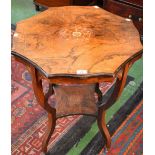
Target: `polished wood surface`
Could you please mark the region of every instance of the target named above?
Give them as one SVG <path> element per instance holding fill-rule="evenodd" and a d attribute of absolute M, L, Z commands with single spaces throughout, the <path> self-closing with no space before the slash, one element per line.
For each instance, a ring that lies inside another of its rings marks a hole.
<path fill-rule="evenodd" d="M 143 36 L 143 0 L 103 0 L 103 7 L 104 9 L 109 11 L 110 12 L 121 16 L 126 18 L 130 18 L 131 19 L 138 30 L 141 36 L 142 34 Z"/>
<path fill-rule="evenodd" d="M 34 0 L 34 2 L 36 5 L 43 6 L 48 8 L 49 7 L 57 7 L 62 6 L 77 5 L 83 5 L 81 6 L 85 5 L 89 5 L 95 2 L 97 0 Z"/>
<path fill-rule="evenodd" d="M 51 93 L 51 96 L 54 92 L 55 91 L 51 91 L 51 86 L 48 92 L 46 93 L 48 94 L 44 94 L 42 84 L 42 80 L 38 79 L 37 72 L 37 70 L 35 68 L 28 65 L 27 64 L 28 69 L 31 74 L 32 78 L 32 84 L 34 92 L 35 95 L 37 100 L 40 105 L 48 114 L 48 120 L 47 129 L 42 145 L 42 152 L 47 152 L 47 146 L 52 134 L 54 131 L 56 123 L 56 109 L 50 106 L 48 103 L 49 92 Z"/>
<path fill-rule="evenodd" d="M 82 85 L 75 84 L 77 85 L 74 84 L 70 85 L 55 85 L 54 88 L 56 103 L 55 108 L 57 112 L 57 117 L 68 116 L 66 115 L 82 114 L 86 114 L 90 115 L 97 116 L 97 105 L 95 101 L 95 94 L 94 96 L 95 88 L 95 84 L 80 84 Z"/>
<path fill-rule="evenodd" d="M 125 85 L 128 71 L 132 64 L 142 56 L 142 47 L 138 33 L 132 22 L 130 20 L 117 16 L 97 7 L 61 7 L 57 8 L 51 8 L 46 11 L 28 19 L 17 23 L 16 33 L 14 32 L 12 53 L 15 57 L 16 60 L 26 65 L 32 77 L 32 84 L 35 95 L 39 104 L 48 114 L 48 120 L 47 131 L 42 144 L 42 152 L 47 153 L 47 146 L 56 124 L 56 119 L 67 115 L 80 114 L 92 115 L 97 117 L 98 126 L 102 134 L 106 141 L 106 147 L 109 149 L 111 145 L 111 138 L 108 130 L 106 126 L 105 118 L 106 110 L 115 103 L 115 102 L 121 94 Z M 102 93 L 99 87 L 99 82 L 110 82 L 115 83 L 114 91 L 108 100 L 104 103 L 102 103 Z M 44 79 L 48 80 L 49 84 L 49 89 L 45 95 L 42 87 L 42 80 Z M 48 100 L 51 95 L 54 95 L 56 102 L 54 106 L 49 104 Z M 97 102 L 94 96 L 95 92 L 98 96 Z"/>
<path fill-rule="evenodd" d="M 111 138 L 110 134 L 106 125 L 106 118 L 105 120 L 106 111 L 103 111 L 103 109 L 99 109 L 97 121 L 99 129 L 102 135 L 105 139 L 106 141 L 105 140 L 106 146 L 106 148 L 109 150 L 111 146 Z"/>
<path fill-rule="evenodd" d="M 96 2 L 96 0 L 33 0 L 33 1 L 35 5 L 36 11 L 43 11 L 49 8 L 49 7 L 53 7 L 68 6 L 73 6 L 71 5 L 80 6 L 94 5 L 98 4 Z"/>
<path fill-rule="evenodd" d="M 17 23 L 16 33 L 14 34 L 12 51 L 13 50 L 15 55 L 17 54 L 30 60 L 40 68 L 48 75 L 59 76 L 59 74 L 70 75 L 77 75 L 84 71 L 84 75 L 91 74 L 107 74 L 109 73 L 114 74 L 118 67 L 132 56 L 138 53 L 142 48 L 140 41 L 138 32 L 135 28 L 132 22 L 127 20 L 123 18 L 110 13 L 100 8 L 94 7 L 88 7 L 66 6 L 68 7 L 51 8 L 41 13 L 26 20 Z"/>
<path fill-rule="evenodd" d="M 47 7 L 54 7 L 63 6 L 70 5 L 72 2 L 72 0 L 34 0 L 34 4 L 35 3 L 42 6 Z"/>
<path fill-rule="evenodd" d="M 143 0 L 116 0 L 122 2 L 135 6 L 139 7 L 143 7 Z"/>

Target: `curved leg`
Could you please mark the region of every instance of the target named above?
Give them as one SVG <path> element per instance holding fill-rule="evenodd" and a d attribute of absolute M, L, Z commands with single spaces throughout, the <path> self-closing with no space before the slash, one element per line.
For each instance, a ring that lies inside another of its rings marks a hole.
<path fill-rule="evenodd" d="M 29 68 L 31 69 L 32 83 L 35 95 L 37 99 L 37 100 L 41 107 L 42 107 L 47 111 L 48 115 L 48 124 L 46 134 L 43 141 L 42 148 L 42 150 L 45 154 L 47 151 L 47 146 L 53 132 L 55 128 L 56 122 L 56 110 L 49 105 L 48 103 L 48 99 L 50 95 L 51 90 L 53 94 L 53 91 L 50 86 L 49 90 L 46 95 L 44 95 L 42 85 L 42 81 L 38 79 L 37 72 L 35 68 L 33 67 Z"/>
<path fill-rule="evenodd" d="M 49 113 L 48 114 L 48 124 L 46 134 L 43 141 L 42 148 L 42 150 L 45 154 L 47 152 L 47 148 L 49 140 L 50 140 L 51 136 L 54 131 L 56 123 L 55 119 L 52 118 L 54 117 L 53 114 Z"/>
<path fill-rule="evenodd" d="M 127 75 L 130 65 L 129 67 L 129 63 L 127 64 L 126 64 L 121 73 L 118 74 L 116 80 L 114 89 L 112 94 L 109 98 L 105 103 L 100 103 L 99 107 L 101 107 L 105 110 L 112 106 L 115 102 L 120 96 L 121 95 L 125 85 L 127 77 Z"/>
<path fill-rule="evenodd" d="M 97 120 L 98 126 L 100 130 L 101 134 L 102 134 L 106 141 L 106 145 L 107 149 L 110 149 L 111 145 L 111 139 L 110 134 L 107 128 L 105 118 L 105 116 L 106 112 L 102 109 L 104 108 L 100 108 L 98 112 L 98 116 Z"/>
<path fill-rule="evenodd" d="M 105 118 L 105 112 L 103 108 L 101 107 L 99 107 L 98 110 L 98 115 L 97 119 L 98 127 L 102 135 L 105 139 L 106 141 L 106 145 L 107 149 L 110 149 L 111 145 L 111 139 L 110 134 L 107 128 Z M 95 90 L 98 95 L 98 104 L 99 106 L 102 102 L 102 93 L 99 88 L 99 83 L 97 83 L 96 86 L 96 90 Z"/>
<path fill-rule="evenodd" d="M 119 76 L 116 80 L 115 87 L 111 96 L 106 102 L 107 103 L 102 103 L 102 93 L 99 88 L 99 84 L 96 84 L 96 92 L 98 95 L 98 103 L 99 101 L 98 108 L 98 116 L 97 120 L 99 129 L 103 136 L 106 140 L 106 145 L 107 149 L 110 149 L 111 145 L 111 140 L 109 132 L 106 126 L 105 115 L 105 113 L 106 109 L 107 109 L 114 104 L 117 99 L 121 94 L 125 85 L 128 71 L 129 69 L 129 64 L 126 64 L 126 65 L 120 75 L 117 76 Z"/>

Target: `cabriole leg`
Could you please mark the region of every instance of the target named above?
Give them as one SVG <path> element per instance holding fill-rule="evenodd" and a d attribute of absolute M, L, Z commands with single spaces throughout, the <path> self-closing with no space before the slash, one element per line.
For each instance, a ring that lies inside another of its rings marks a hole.
<path fill-rule="evenodd" d="M 99 108 L 97 121 L 98 125 L 99 128 L 101 133 L 105 139 L 106 141 L 106 145 L 107 149 L 110 149 L 111 145 L 111 139 L 110 134 L 108 130 L 106 125 L 105 116 L 106 112 L 101 108 Z"/>
<path fill-rule="evenodd" d="M 50 95 L 50 92 L 53 93 L 53 89 L 52 91 L 50 86 L 49 90 L 45 96 L 43 90 L 42 85 L 42 81 L 38 79 L 37 72 L 37 70 L 35 68 L 31 67 L 32 84 L 34 92 L 38 102 L 42 108 L 44 108 L 48 114 L 48 122 L 47 129 L 43 142 L 42 146 L 42 150 L 45 154 L 47 151 L 47 146 L 52 134 L 54 131 L 56 123 L 56 110 L 49 105 L 48 103 L 48 99 Z"/>
<path fill-rule="evenodd" d="M 129 63 L 125 65 L 121 73 L 121 75 L 120 73 L 116 79 L 115 83 L 115 87 L 112 94 L 109 98 L 105 103 L 102 103 L 102 93 L 99 88 L 99 84 L 96 84 L 96 92 L 98 95 L 98 116 L 97 120 L 99 129 L 106 141 L 106 145 L 107 149 L 110 149 L 111 145 L 111 139 L 110 134 L 107 128 L 105 118 L 105 113 L 108 108 L 114 104 L 117 99 L 118 99 L 122 92 L 126 82 L 128 70 L 129 70 Z"/>
<path fill-rule="evenodd" d="M 110 149 L 111 145 L 111 139 L 110 134 L 107 128 L 105 118 L 105 113 L 106 113 L 104 109 L 101 107 L 99 107 L 98 110 L 98 115 L 97 119 L 98 127 L 102 135 L 105 139 L 107 149 Z M 99 83 L 96 84 L 96 88 L 95 90 L 98 95 L 98 105 L 102 104 L 102 93 L 100 89 L 99 88 Z"/>

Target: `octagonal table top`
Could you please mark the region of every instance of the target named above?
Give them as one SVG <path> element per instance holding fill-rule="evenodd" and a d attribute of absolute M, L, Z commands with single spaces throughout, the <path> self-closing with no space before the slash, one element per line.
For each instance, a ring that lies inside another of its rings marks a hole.
<path fill-rule="evenodd" d="M 28 19 L 18 22 L 14 35 L 13 40 L 13 49 L 12 47 L 13 54 L 27 60 L 38 68 L 44 75 L 48 77 L 52 76 L 65 75 L 72 75 L 77 76 L 80 74 L 91 75 L 114 74 L 117 69 L 124 63 L 139 53 L 142 48 L 140 40 L 139 34 L 132 21 L 113 14 L 95 6 L 67 6 L 63 7 L 57 7 L 51 8 Z"/>

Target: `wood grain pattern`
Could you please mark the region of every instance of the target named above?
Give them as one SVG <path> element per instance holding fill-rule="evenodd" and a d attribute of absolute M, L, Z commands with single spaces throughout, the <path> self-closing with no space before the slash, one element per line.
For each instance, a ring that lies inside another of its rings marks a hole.
<path fill-rule="evenodd" d="M 137 0 L 126 1 L 122 0 L 121 1 L 117 0 L 104 0 L 104 4 L 103 8 L 106 10 L 110 12 L 126 18 L 130 18 L 133 22 L 136 27 L 141 35 L 143 34 L 143 8 L 138 6 L 142 4 L 142 0 L 137 1 Z"/>
<path fill-rule="evenodd" d="M 25 64 L 30 72 L 32 77 L 32 83 L 35 95 L 39 104 L 48 112 L 48 123 L 46 135 L 43 141 L 42 151 L 46 153 L 47 151 L 47 146 L 56 124 L 56 118 L 66 115 L 77 114 L 79 113 L 84 114 L 94 114 L 98 112 L 97 121 L 101 132 L 105 138 L 107 148 L 110 148 L 111 142 L 109 133 L 105 123 L 105 111 L 114 103 L 121 93 L 124 87 L 128 71 L 128 70 L 135 61 L 141 57 L 142 53 L 141 49 L 142 49 L 138 32 L 131 21 L 128 21 L 124 18 L 117 16 L 106 11 L 95 7 L 67 7 L 51 8 L 46 11 L 28 19 L 20 22 L 17 25 L 16 31 L 13 38 L 13 44 L 12 53 L 16 58 L 19 61 Z M 99 82 L 106 81 L 113 82 L 116 78 L 116 85 L 111 97 L 106 103 L 102 103 L 102 94 L 99 88 Z M 41 81 L 45 78 L 50 82 L 50 87 L 48 93 L 44 95 Z M 56 107 L 51 107 L 48 103 L 48 97 L 54 93 L 56 100 Z M 84 74 L 77 74 L 77 70 L 88 71 Z M 95 91 L 98 95 L 98 107 L 94 95 Z M 65 83 L 70 85 L 66 86 Z"/>
<path fill-rule="evenodd" d="M 95 89 L 95 85 L 81 84 L 83 85 L 56 85 L 54 88 L 55 95 L 56 101 L 56 106 L 55 106 L 57 117 L 74 114 L 85 114 L 92 115 L 96 116 L 97 112 L 97 105 L 95 101 L 95 97 L 94 95 Z"/>
<path fill-rule="evenodd" d="M 48 74 L 54 74 L 58 75 L 61 74 L 73 75 L 77 75 L 77 70 L 87 70 L 88 74 L 92 74 L 114 73 L 118 67 L 133 55 L 138 53 L 142 48 L 138 32 L 131 21 L 128 21 L 123 18 L 110 13 L 102 9 L 93 7 L 88 7 L 66 6 L 68 7 L 51 8 L 35 16 L 23 21 L 17 23 L 17 28 L 13 40 L 13 46 L 12 50 L 24 56 L 36 64 L 43 70 Z"/>

